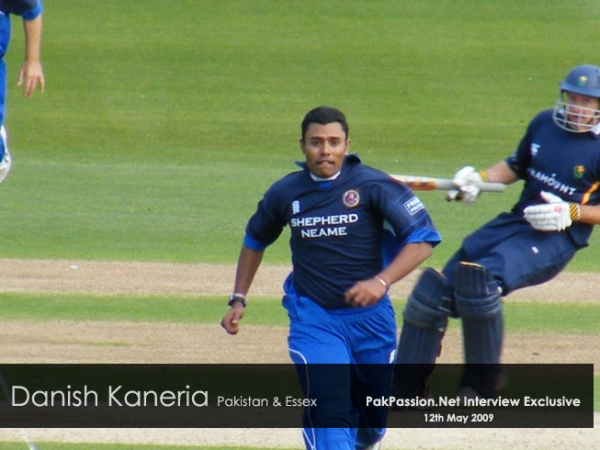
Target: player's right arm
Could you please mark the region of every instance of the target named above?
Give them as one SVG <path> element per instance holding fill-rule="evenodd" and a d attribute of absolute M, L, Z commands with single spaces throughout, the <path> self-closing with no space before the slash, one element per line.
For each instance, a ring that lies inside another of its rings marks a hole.
<path fill-rule="evenodd" d="M 500 183 L 508 185 L 513 183 L 519 179 L 518 175 L 508 164 L 505 159 L 497 163 L 486 170 L 478 171 L 473 166 L 466 166 L 460 169 L 454 176 L 452 180 L 457 189 L 448 191 L 447 198 L 448 201 L 456 200 L 468 204 L 473 204 L 478 198 L 480 194 L 480 188 L 475 184 L 481 182 Z"/>
<path fill-rule="evenodd" d="M 252 250 L 244 244 L 240 251 L 236 272 L 234 287 L 234 294 L 240 295 L 246 297 L 254 278 L 262 261 L 264 251 L 260 251 Z M 242 302 L 236 301 L 231 303 L 230 308 L 221 321 L 221 326 L 226 330 L 228 334 L 234 335 L 238 333 L 239 329 L 239 320 L 243 319 L 245 307 Z"/>
<path fill-rule="evenodd" d="M 519 177 L 509 166 L 505 160 L 503 160 L 484 171 L 488 182 L 502 183 L 508 185 L 518 181 Z"/>
<path fill-rule="evenodd" d="M 275 183 L 266 193 L 259 203 L 255 213 L 248 222 L 242 246 L 239 254 L 232 297 L 245 299 L 262 261 L 265 249 L 278 239 L 285 225 L 285 219 L 280 213 L 288 203 L 281 200 L 280 195 L 285 189 L 278 189 L 279 184 Z M 244 315 L 244 303 L 234 300 L 230 305 L 230 310 L 226 313 L 221 322 L 221 326 L 231 335 L 237 334 L 239 330 L 239 321 Z"/>

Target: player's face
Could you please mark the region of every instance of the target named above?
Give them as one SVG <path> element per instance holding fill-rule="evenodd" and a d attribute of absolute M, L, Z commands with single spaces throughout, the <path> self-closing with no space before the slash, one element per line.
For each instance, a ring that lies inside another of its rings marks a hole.
<path fill-rule="evenodd" d="M 566 112 L 568 120 L 572 123 L 574 127 L 578 129 L 589 128 L 590 125 L 593 126 L 598 123 L 599 119 L 597 112 L 600 108 L 600 99 L 569 92 L 566 95 Z"/>
<path fill-rule="evenodd" d="M 341 170 L 344 158 L 348 152 L 350 143 L 340 123 L 335 122 L 325 125 L 314 123 L 310 124 L 305 134 L 304 139 L 300 140 L 301 149 L 305 156 L 307 165 L 312 174 L 322 178 L 327 178 L 332 176 Z"/>

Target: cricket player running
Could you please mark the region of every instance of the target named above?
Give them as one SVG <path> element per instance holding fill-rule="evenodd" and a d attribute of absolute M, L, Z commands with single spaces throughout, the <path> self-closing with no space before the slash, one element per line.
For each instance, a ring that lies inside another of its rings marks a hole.
<path fill-rule="evenodd" d="M 376 397 L 389 395 L 397 341 L 395 315 L 388 293 L 390 286 L 410 273 L 429 257 L 432 249 L 441 239 L 423 205 L 410 189 L 386 174 L 362 164 L 358 156 L 349 153 L 348 123 L 342 112 L 332 107 L 319 107 L 306 114 L 301 126 L 300 148 L 305 158 L 300 170 L 291 173 L 276 182 L 268 189 L 248 223 L 238 262 L 233 293 L 229 301 L 230 309 L 220 323 L 230 335 L 237 335 L 246 304 L 247 294 L 267 247 L 277 239 L 286 225 L 290 227 L 290 243 L 293 270 L 285 281 L 283 303 L 290 320 L 288 343 L 290 357 L 296 366 L 305 397 L 317 400 L 318 408 L 305 407 L 303 419 L 303 437 L 307 449 L 321 450 L 367 448 L 378 449 L 386 428 L 368 425 L 385 423 L 387 412 L 385 407 L 374 413 L 352 401 L 355 393 Z M 337 376 L 317 376 L 316 365 L 335 364 Z M 388 372 L 368 370 L 375 365 L 389 367 Z"/>
<path fill-rule="evenodd" d="M 461 317 L 463 328 L 465 370 L 461 385 L 462 395 L 494 396 L 503 341 L 502 297 L 517 289 L 544 283 L 562 271 L 578 250 L 586 247 L 594 226 L 600 222 L 600 68 L 590 65 L 581 65 L 572 69 L 559 85 L 560 93 L 554 109 L 540 112 L 529 124 L 525 134 L 513 154 L 483 172 L 478 172 L 472 167 L 464 167 L 456 173 L 453 180 L 458 189 L 449 193 L 449 198 L 467 203 L 475 202 L 480 193 L 473 183 L 483 181 L 510 184 L 524 179 L 521 196 L 510 212 L 501 214 L 465 238 L 460 249 L 447 263 L 441 273 L 431 269 L 426 269 L 412 291 L 403 314 L 404 320 L 399 343 L 393 390 L 397 395 L 410 396 L 423 395 L 424 384 L 439 354 L 448 317 Z"/>

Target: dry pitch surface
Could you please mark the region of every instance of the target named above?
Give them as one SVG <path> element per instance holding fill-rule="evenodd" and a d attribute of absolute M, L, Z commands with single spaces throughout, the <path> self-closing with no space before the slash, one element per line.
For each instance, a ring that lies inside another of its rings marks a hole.
<path fill-rule="evenodd" d="M 3 322 L 1 326 L 2 346 L 0 350 L 0 360 L 15 363 L 257 363 L 288 363 L 285 328 L 244 325 L 238 337 L 227 336 L 218 325 L 155 324 L 122 322 L 95 322 L 91 316 L 87 322 Z M 207 295 L 227 295 L 230 291 L 235 268 L 229 265 L 16 260 L 0 260 L 0 289 L 5 292 L 131 293 L 135 294 L 192 296 Z M 595 429 L 467 429 L 389 430 L 383 449 L 403 448 L 418 449 L 509 449 L 594 448 L 600 440 L 597 413 Z M 106 429 L 32 429 L 26 431 L 42 450 L 44 441 L 65 442 L 107 442 L 134 445 L 154 443 L 199 446 L 208 445 L 303 448 L 299 430 L 209 429 L 110 430 Z M 512 335 L 506 337 L 503 361 L 507 363 L 594 363 L 596 372 L 600 372 L 600 338 L 596 336 L 555 336 L 550 334 Z M 598 274 L 565 274 L 545 285 L 527 289 L 509 296 L 506 301 L 558 302 L 562 301 L 597 302 L 600 285 Z M 263 266 L 250 293 L 254 296 L 280 296 L 282 281 L 289 268 Z M 461 362 L 461 337 L 456 331 L 446 337 L 441 362 Z M 393 286 L 393 297 L 405 299 L 418 274 Z M 22 441 L 21 430 L 0 429 L 0 440 Z"/>

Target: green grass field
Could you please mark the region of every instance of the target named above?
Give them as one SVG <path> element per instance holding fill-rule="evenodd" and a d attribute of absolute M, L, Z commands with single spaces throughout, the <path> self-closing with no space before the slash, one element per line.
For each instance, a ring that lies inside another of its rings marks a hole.
<path fill-rule="evenodd" d="M 82 321 L 117 321 L 180 323 L 199 324 L 214 324 L 219 322 L 223 315 L 223 297 L 199 297 L 108 295 L 104 296 L 77 294 L 36 294 L 4 293 L 1 309 L 2 320 L 47 321 L 53 320 Z M 583 335 L 596 334 L 600 317 L 600 309 L 595 305 L 568 302 L 544 304 L 538 302 L 524 303 L 514 303 L 506 302 L 504 308 L 507 332 L 538 333 L 551 332 L 555 335 L 567 334 L 574 335 Z M 286 326 L 288 322 L 287 313 L 281 306 L 281 298 L 260 298 L 260 301 L 253 301 L 245 316 L 244 322 L 249 325 Z M 396 311 L 403 311 L 405 302 L 397 298 L 394 302 Z M 451 326 L 456 325 L 458 321 L 450 321 Z"/>
<path fill-rule="evenodd" d="M 25 101 L 14 84 L 22 55 L 22 37 L 17 25 L 8 58 L 10 81 L 7 119 L 15 165 L 9 181 L 2 186 L 4 257 L 35 258 L 80 258 L 109 260 L 234 262 L 244 226 L 264 190 L 275 180 L 295 168 L 293 161 L 302 157 L 298 147 L 299 124 L 305 112 L 321 103 L 341 107 L 349 118 L 353 148 L 369 164 L 393 173 L 409 173 L 449 177 L 466 163 L 483 168 L 512 153 L 528 121 L 538 110 L 553 106 L 559 81 L 574 64 L 594 62 L 590 43 L 596 38 L 592 12 L 600 9 L 596 1 L 521 2 L 517 0 L 470 1 L 464 0 L 346 2 L 342 5 L 323 2 L 302 6 L 293 1 L 181 1 L 146 0 L 143 7 L 132 2 L 83 0 L 75 6 L 50 2 L 45 18 L 43 58 L 48 91 Z M 519 188 L 515 185 L 504 195 L 486 194 L 474 208 L 445 203 L 441 192 L 421 194 L 446 239 L 434 256 L 434 264 L 442 264 L 468 232 L 515 201 Z M 600 245 L 593 245 L 572 264 L 572 269 L 591 271 L 600 268 Z M 267 264 L 288 261 L 287 245 L 283 238 L 267 255 Z M 551 43 L 548 37 L 570 25 L 572 32 Z"/>
<path fill-rule="evenodd" d="M 596 0 L 546 1 L 496 0 L 440 0 L 313 2 L 253 0 L 172 0 L 60 2 L 45 0 L 43 59 L 47 85 L 45 93 L 25 100 L 15 82 L 24 51 L 20 20 L 13 20 L 13 40 L 7 56 L 9 87 L 6 123 L 14 162 L 13 172 L 0 189 L 2 208 L 0 258 L 235 263 L 246 221 L 267 186 L 296 167 L 292 163 L 302 156 L 298 148 L 299 124 L 306 111 L 323 103 L 341 108 L 348 116 L 353 149 L 366 163 L 389 172 L 449 177 L 467 163 L 482 169 L 511 154 L 530 119 L 540 110 L 554 106 L 559 82 L 573 66 L 583 63 L 599 64 L 596 45 L 600 6 Z M 202 321 L 213 323 L 222 316 L 222 299 L 193 299 L 3 294 L 0 315 L 5 320 L 80 320 L 91 312 L 98 320 L 189 321 L 189 310 L 203 305 Z M 485 194 L 474 207 L 445 203 L 441 191 L 420 194 L 445 239 L 428 263 L 439 268 L 466 234 L 515 202 L 520 186 L 511 186 L 504 195 Z M 600 308 L 597 304 L 577 305 L 567 297 L 564 304 L 507 306 L 509 331 L 599 335 Z M 578 254 L 568 270 L 597 274 L 600 270 L 600 237 L 597 232 L 586 249 Z M 274 300 L 254 304 L 256 323 L 285 324 L 285 314 Z M 285 234 L 266 254 L 264 264 L 286 264 L 289 256 Z M 43 444 L 40 449 L 122 450 L 128 446 Z M 24 443 L 0 443 L 0 450 L 23 449 Z M 135 446 L 142 449 L 162 450 L 168 447 Z"/>

